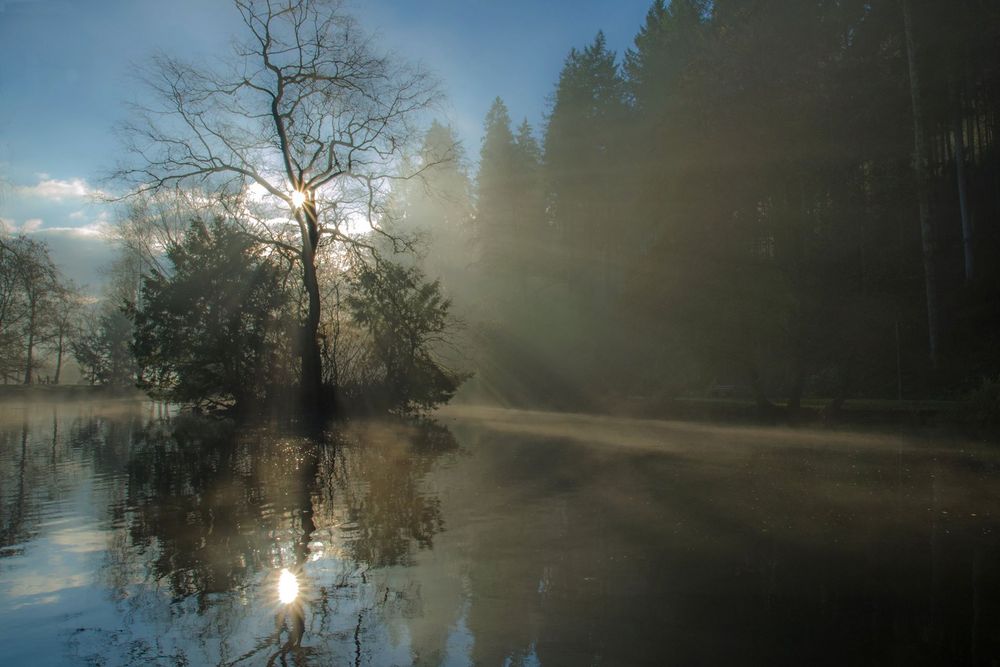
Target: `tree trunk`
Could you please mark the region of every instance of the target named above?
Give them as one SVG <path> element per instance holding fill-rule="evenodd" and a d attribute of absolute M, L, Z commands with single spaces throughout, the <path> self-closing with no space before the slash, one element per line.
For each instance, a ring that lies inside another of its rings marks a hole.
<path fill-rule="evenodd" d="M 58 385 L 60 382 L 61 367 L 62 363 L 63 349 L 64 335 L 62 330 L 60 330 L 58 338 L 57 355 L 54 377 L 54 384 Z"/>
<path fill-rule="evenodd" d="M 25 371 L 23 384 L 27 385 L 31 384 L 32 377 L 33 355 L 35 324 L 35 306 L 32 302 L 28 326 L 28 335 L 26 353 Z"/>
<path fill-rule="evenodd" d="M 965 278 L 967 283 L 973 281 L 975 272 L 974 267 L 972 230 L 968 207 L 965 167 L 965 144 L 962 117 L 962 110 L 959 97 L 959 103 L 954 120 L 953 130 L 955 149 L 956 176 L 959 199 L 962 232 Z"/>
<path fill-rule="evenodd" d="M 315 253 L 319 235 L 314 202 L 309 201 L 304 208 L 305 227 L 302 242 L 303 283 L 308 297 L 308 307 L 306 320 L 302 328 L 301 371 L 300 385 L 303 415 L 308 418 L 317 419 L 323 416 L 322 360 L 319 337 L 319 330 L 321 311 L 320 291 L 317 274 Z"/>
<path fill-rule="evenodd" d="M 936 282 L 936 261 L 930 211 L 928 189 L 928 169 L 926 151 L 926 142 L 923 124 L 922 94 L 916 56 L 916 44 L 914 35 L 910 0 L 902 0 L 902 4 L 912 109 L 914 138 L 914 173 L 917 191 L 922 248 L 928 327 L 929 360 L 932 367 L 936 368 L 938 364 L 939 316 Z"/>

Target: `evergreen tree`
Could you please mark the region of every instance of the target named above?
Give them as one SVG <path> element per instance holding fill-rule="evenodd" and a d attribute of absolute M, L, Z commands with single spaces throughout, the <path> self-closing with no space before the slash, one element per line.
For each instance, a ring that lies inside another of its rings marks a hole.
<path fill-rule="evenodd" d="M 511 270 L 510 261 L 518 249 L 517 243 L 522 221 L 518 218 L 516 209 L 517 183 L 515 142 L 511 127 L 511 119 L 505 103 L 498 97 L 494 101 L 486 116 L 484 137 L 480 153 L 480 164 L 477 179 L 476 218 L 475 232 L 485 291 L 502 300 L 513 288 L 514 275 Z"/>
<path fill-rule="evenodd" d="M 542 151 L 528 120 L 524 119 L 517 129 L 514 139 L 514 196 L 515 217 L 518 222 L 519 234 L 517 241 L 517 255 L 520 259 L 514 268 L 520 274 L 523 285 L 529 280 L 541 281 L 544 285 L 553 279 L 550 269 L 555 243 L 545 213 L 546 196 L 542 166 Z M 524 297 L 529 296 L 522 290 Z"/>
<path fill-rule="evenodd" d="M 625 116 L 624 87 L 615 60 L 615 54 L 607 49 L 605 36 L 599 32 L 592 43 L 581 51 L 573 49 L 566 60 L 557 85 L 545 137 L 545 169 L 550 199 L 549 206 L 551 219 L 568 254 L 564 262 L 567 278 L 592 301 L 596 296 L 605 305 L 613 284 L 618 282 L 621 257 L 621 235 L 626 223 L 622 218 L 619 168 L 622 163 L 618 132 Z"/>
<path fill-rule="evenodd" d="M 372 386 L 353 389 L 358 393 L 357 400 L 403 413 L 419 412 L 448 401 L 466 377 L 447 368 L 440 358 L 440 346 L 445 343 L 451 302 L 441 294 L 439 281 L 426 282 L 420 269 L 385 262 L 359 265 L 351 280 L 352 291 L 346 301 L 355 321 L 369 333 L 371 341 Z"/>
<path fill-rule="evenodd" d="M 195 220 L 179 244 L 168 250 L 167 257 L 173 269 L 169 275 L 155 271 L 144 280 L 141 304 L 134 314 L 136 329 L 134 348 L 142 373 L 142 385 L 178 402 L 208 406 L 229 406 L 241 411 L 259 405 L 284 383 L 286 389 L 291 355 L 286 348 L 288 340 L 295 340 L 296 331 L 289 309 L 296 301 L 284 286 L 289 269 L 233 225 L 218 219 L 209 224 Z"/>

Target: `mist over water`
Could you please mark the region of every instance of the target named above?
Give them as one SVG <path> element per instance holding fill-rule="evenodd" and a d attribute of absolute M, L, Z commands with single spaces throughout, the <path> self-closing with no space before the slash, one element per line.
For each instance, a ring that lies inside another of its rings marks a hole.
<path fill-rule="evenodd" d="M 190 417 L 147 401 L 5 403 L 0 428 L 0 661 L 5 664 L 265 664 L 271 659 L 293 664 L 652 664 L 787 663 L 808 657 L 810 664 L 989 662 L 998 658 L 1000 505 L 993 482 L 1000 466 L 1000 455 L 982 446 L 938 436 L 727 427 L 457 406 L 439 412 L 437 422 L 356 421 L 322 442 L 270 429 L 244 429 Z"/>

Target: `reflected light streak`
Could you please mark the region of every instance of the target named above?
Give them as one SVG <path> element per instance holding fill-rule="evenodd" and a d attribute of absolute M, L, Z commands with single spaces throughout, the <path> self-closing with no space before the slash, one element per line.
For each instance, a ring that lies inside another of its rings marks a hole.
<path fill-rule="evenodd" d="M 296 576 L 290 572 L 286 567 L 281 570 L 278 585 L 278 594 L 280 602 L 284 604 L 288 604 L 294 602 L 298 596 L 299 590 L 299 585 Z"/>

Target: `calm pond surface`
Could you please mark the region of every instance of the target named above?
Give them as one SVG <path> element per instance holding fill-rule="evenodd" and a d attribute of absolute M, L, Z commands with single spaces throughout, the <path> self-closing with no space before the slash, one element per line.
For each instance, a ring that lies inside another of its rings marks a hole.
<path fill-rule="evenodd" d="M 0 404 L 0 664 L 325 665 L 998 664 L 1000 650 L 1000 449 L 932 435 L 889 436 L 782 429 L 755 429 L 451 407 L 431 427 L 384 422 L 355 422 L 321 445 L 302 437 L 200 421 L 146 402 Z"/>

